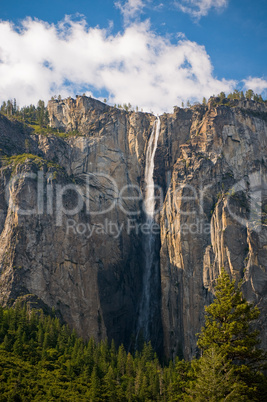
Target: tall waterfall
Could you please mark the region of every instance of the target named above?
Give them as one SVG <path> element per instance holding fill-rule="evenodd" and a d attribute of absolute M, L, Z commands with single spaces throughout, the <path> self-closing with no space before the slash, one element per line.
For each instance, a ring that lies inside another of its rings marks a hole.
<path fill-rule="evenodd" d="M 153 314 L 155 309 L 153 305 L 153 292 L 156 293 L 155 285 L 157 285 L 158 269 L 157 263 L 155 263 L 155 242 L 156 236 L 153 232 L 155 207 L 155 189 L 153 177 L 154 171 L 154 160 L 160 132 L 160 119 L 158 116 L 154 123 L 152 132 L 149 140 L 146 154 L 145 177 L 145 195 L 144 202 L 147 233 L 144 237 L 144 260 L 143 289 L 139 312 L 137 328 L 137 338 L 141 333 L 145 341 L 150 340 L 151 330 L 151 322 L 153 319 Z"/>

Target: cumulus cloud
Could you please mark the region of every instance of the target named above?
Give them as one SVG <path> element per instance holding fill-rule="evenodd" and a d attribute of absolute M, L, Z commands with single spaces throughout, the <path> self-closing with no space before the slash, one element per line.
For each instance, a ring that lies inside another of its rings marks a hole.
<path fill-rule="evenodd" d="M 0 21 L 0 102 L 15 97 L 20 105 L 35 103 L 41 98 L 47 101 L 53 94 L 59 94 L 63 97 L 89 91 L 95 94 L 107 91 L 110 104 L 129 102 L 133 105 L 137 105 L 145 110 L 157 112 L 170 111 L 173 105 L 177 105 L 186 100 L 202 100 L 203 96 L 208 96 L 223 91 L 227 92 L 232 90 L 236 83 L 230 80 L 220 80 L 214 77 L 212 64 L 204 47 L 184 38 L 179 38 L 175 45 L 167 39 L 152 32 L 148 21 L 131 24 L 122 32 L 113 35 L 104 29 L 87 27 L 85 20 L 75 21 L 66 16 L 65 20 L 56 25 L 37 20 L 28 19 L 24 20 L 20 29 L 9 22 Z"/>
<path fill-rule="evenodd" d="M 127 24 L 128 24 L 140 14 L 145 6 L 145 1 L 143 0 L 128 0 L 123 3 L 121 0 L 120 0 L 116 2 L 115 1 L 115 6 L 120 10 L 123 16 L 126 25 Z"/>
<path fill-rule="evenodd" d="M 176 5 L 182 12 L 190 14 L 193 17 L 198 20 L 202 17 L 208 15 L 209 12 L 212 8 L 217 10 L 221 10 L 227 6 L 228 2 L 228 0 L 179 0 L 174 2 Z"/>
<path fill-rule="evenodd" d="M 261 93 L 266 92 L 267 88 L 267 80 L 261 78 L 253 77 L 249 77 L 243 81 L 246 89 L 251 89 L 256 93 L 260 94 Z"/>

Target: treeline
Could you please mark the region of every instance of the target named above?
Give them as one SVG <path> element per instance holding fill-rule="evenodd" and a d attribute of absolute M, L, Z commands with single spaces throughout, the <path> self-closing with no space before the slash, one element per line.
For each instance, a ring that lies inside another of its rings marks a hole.
<path fill-rule="evenodd" d="M 58 318 L 44 316 L 43 313 L 28 312 L 26 306 L 21 307 L 17 304 L 15 308 L 0 309 L 0 401 L 32 401 L 36 400 L 89 401 L 171 401 L 174 394 L 179 395 L 183 392 L 184 380 L 179 383 L 177 376 L 186 377 L 189 369 L 189 363 L 176 361 L 163 368 L 160 363 L 150 344 L 145 344 L 141 352 L 136 352 L 134 356 L 126 352 L 123 345 L 116 349 L 113 341 L 110 346 L 106 340 L 97 344 L 92 338 L 86 343 L 65 325 L 60 325 Z"/>
<path fill-rule="evenodd" d="M 13 117 L 19 120 L 23 121 L 28 124 L 37 124 L 41 127 L 45 127 L 49 124 L 49 120 L 47 108 L 43 100 L 39 100 L 37 106 L 33 105 L 25 106 L 21 108 L 17 105 L 16 99 L 15 98 L 3 102 L 0 108 L 0 112 L 11 118 Z M 129 103 L 125 103 L 121 104 L 114 104 L 114 107 L 127 112 L 134 111 L 138 112 L 139 108 L 138 106 L 134 107 Z M 60 95 L 56 96 L 52 96 L 51 100 L 60 100 L 62 99 Z M 107 99 L 104 99 L 103 102 L 107 104 Z M 139 109 L 142 113 L 143 109 Z"/>
<path fill-rule="evenodd" d="M 241 100 L 252 100 L 258 102 L 264 103 L 264 101 L 261 95 L 254 93 L 253 90 L 250 89 L 245 92 L 245 93 L 236 89 L 231 93 L 230 93 L 226 96 L 227 95 L 223 92 L 214 97 L 216 98 L 220 98 L 218 99 L 222 102 L 226 100 L 236 100 L 234 99 Z M 207 103 L 206 102 L 206 100 L 204 97 L 203 99 L 203 104 Z"/>
<path fill-rule="evenodd" d="M 13 100 L 11 99 L 4 101 L 0 107 L 0 112 L 12 118 L 12 116 L 29 124 L 37 124 L 41 127 L 46 127 L 49 123 L 48 113 L 47 109 L 43 100 L 39 100 L 36 107 L 34 104 L 20 108 L 17 104 L 15 97 Z M 230 104 L 230 101 L 235 99 L 242 100 L 252 100 L 263 103 L 266 102 L 260 94 L 254 93 L 255 92 L 249 88 L 245 93 L 236 89 L 233 92 L 226 95 L 225 92 L 222 92 L 216 96 L 214 95 L 209 99 L 215 99 L 218 104 Z M 139 108 L 138 106 L 134 107 L 129 103 L 124 103 L 122 104 L 114 104 L 114 107 L 123 110 L 127 112 L 134 111 L 138 112 Z M 62 100 L 61 95 L 56 96 L 52 96 L 50 100 Z M 207 104 L 207 100 L 204 96 L 201 104 L 205 105 Z M 186 107 L 191 107 L 192 105 L 189 100 L 186 103 Z M 200 102 L 195 102 L 194 105 L 200 105 Z M 184 102 L 180 105 L 184 108 L 185 106 Z M 106 97 L 102 102 L 107 103 Z M 143 110 L 141 107 L 140 111 L 143 112 Z"/>
<path fill-rule="evenodd" d="M 46 127 L 49 123 L 48 111 L 43 100 L 39 100 L 37 106 L 33 105 L 33 104 L 19 108 L 16 99 L 11 100 L 6 101 L 8 102 L 3 102 L 0 108 L 0 112 L 8 116 L 9 117 L 13 117 L 19 120 L 23 121 L 28 124 L 32 124 L 36 123 L 41 127 Z"/>
<path fill-rule="evenodd" d="M 236 89 L 235 90 L 227 95 L 226 96 L 225 92 L 220 92 L 217 96 L 215 95 L 211 96 L 210 99 L 215 100 L 215 103 L 220 104 L 229 105 L 231 104 L 230 100 L 251 100 L 263 103 L 267 101 L 262 98 L 262 96 L 254 92 L 253 90 L 249 89 L 245 93 L 242 91 L 240 91 Z M 202 104 L 203 106 L 207 105 L 208 101 L 206 97 L 203 97 Z M 189 107 L 188 108 L 192 106 L 189 100 L 186 103 L 186 107 Z M 200 103 L 196 101 L 193 105 L 200 105 Z M 182 102 L 182 106 L 184 109 L 185 105 L 184 102 Z"/>
<path fill-rule="evenodd" d="M 153 351 L 150 343 L 144 344 L 143 349 L 132 354 L 126 351 L 122 344 L 117 350 L 113 342 L 103 341 L 97 344 L 92 338 L 86 343 L 65 325 L 61 325 L 58 318 L 46 316 L 41 312 L 27 311 L 27 307 L 17 305 L 13 308 L 0 308 L 0 401 L 159 401 L 259 401 L 267 400 L 267 382 L 263 372 L 266 367 L 266 354 L 258 348 L 259 340 L 257 331 L 253 330 L 250 324 L 259 317 L 259 310 L 243 299 L 239 284 L 233 283 L 223 270 L 217 282 L 215 301 L 206 310 L 206 323 L 199 336 L 198 345 L 202 356 L 189 362 L 177 359 L 164 365 L 160 364 L 159 359 Z"/>

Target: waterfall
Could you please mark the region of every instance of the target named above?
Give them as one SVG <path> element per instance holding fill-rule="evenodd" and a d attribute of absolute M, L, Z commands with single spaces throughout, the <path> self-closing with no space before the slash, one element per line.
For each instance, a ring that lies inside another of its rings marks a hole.
<path fill-rule="evenodd" d="M 155 293 L 155 286 L 157 286 L 157 266 L 155 262 L 155 240 L 156 236 L 153 232 L 155 207 L 155 189 L 153 177 L 154 171 L 154 160 L 160 132 L 160 119 L 158 116 L 154 123 L 152 132 L 149 140 L 146 154 L 145 175 L 145 196 L 144 200 L 145 214 L 145 221 L 148 235 L 147 233 L 144 237 L 144 260 L 143 287 L 137 326 L 137 339 L 141 332 L 145 341 L 149 341 L 151 333 L 150 329 L 154 311 L 153 304 L 153 290 Z"/>
<path fill-rule="evenodd" d="M 148 222 L 153 221 L 155 208 L 154 179 L 153 181 L 154 167 L 154 159 L 157 147 L 158 140 L 160 131 L 160 118 L 158 117 L 154 124 L 152 133 L 149 140 L 146 156 L 145 175 L 145 198 L 144 202 L 146 217 Z"/>

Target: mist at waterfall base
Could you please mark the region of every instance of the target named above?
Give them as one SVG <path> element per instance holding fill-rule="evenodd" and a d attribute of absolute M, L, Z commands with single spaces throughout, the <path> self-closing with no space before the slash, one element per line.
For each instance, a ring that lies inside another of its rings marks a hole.
<path fill-rule="evenodd" d="M 160 289 L 159 248 L 159 235 L 152 230 L 155 223 L 155 206 L 156 202 L 155 198 L 154 169 L 154 163 L 160 131 L 161 122 L 158 116 L 154 123 L 152 132 L 149 139 L 146 154 L 145 175 L 144 179 L 145 183 L 145 195 L 144 199 L 145 223 L 149 229 L 147 233 L 143 235 L 143 283 L 141 300 L 138 315 L 137 328 L 136 345 L 141 341 L 151 341 L 158 349 L 161 342 L 161 326 L 159 297 Z"/>

